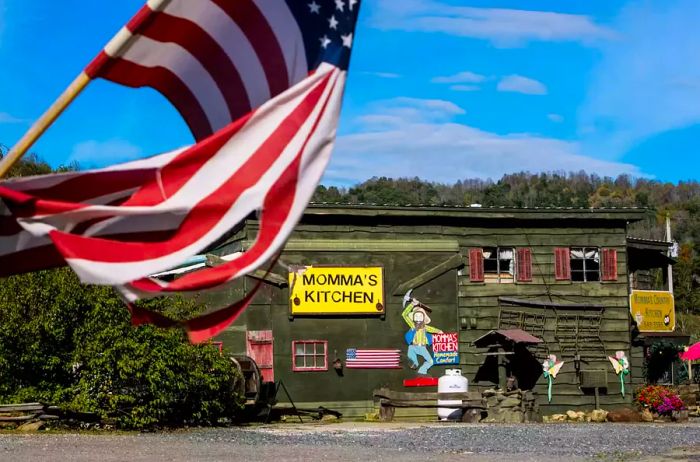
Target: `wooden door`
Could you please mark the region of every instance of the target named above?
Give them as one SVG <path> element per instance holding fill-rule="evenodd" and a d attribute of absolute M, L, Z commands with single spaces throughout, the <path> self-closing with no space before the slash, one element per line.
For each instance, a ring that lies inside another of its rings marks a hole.
<path fill-rule="evenodd" d="M 264 330 L 260 331 L 248 331 L 246 340 L 247 348 L 247 355 L 251 357 L 257 364 L 262 374 L 263 381 L 268 382 L 274 382 L 273 357 L 273 335 L 271 330 Z"/>

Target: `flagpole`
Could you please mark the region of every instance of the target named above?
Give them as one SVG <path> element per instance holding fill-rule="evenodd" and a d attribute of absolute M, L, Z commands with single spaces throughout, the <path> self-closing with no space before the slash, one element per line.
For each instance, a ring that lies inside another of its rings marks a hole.
<path fill-rule="evenodd" d="M 84 69 L 61 95 L 12 148 L 0 162 L 0 178 L 4 177 L 13 165 L 18 162 L 21 158 L 38 139 L 53 123 L 57 118 L 85 88 L 92 81 L 91 77 L 97 75 L 98 71 L 107 61 L 98 57 L 88 66 L 90 74 Z M 138 18 L 137 22 L 130 22 L 131 31 L 125 26 L 113 37 L 103 50 L 110 57 L 119 56 L 130 43 L 135 35 L 148 18 L 149 14 L 141 15 L 137 14 L 134 19 Z M 162 11 L 173 0 L 148 0 L 147 5 L 143 7 L 141 11 L 147 10 L 151 13 Z"/>
<path fill-rule="evenodd" d="M 91 80 L 85 72 L 81 72 L 59 97 L 42 115 L 23 136 L 10 150 L 0 163 L 0 178 L 2 178 L 21 158 L 38 139 L 52 124 L 58 117 L 82 91 Z"/>

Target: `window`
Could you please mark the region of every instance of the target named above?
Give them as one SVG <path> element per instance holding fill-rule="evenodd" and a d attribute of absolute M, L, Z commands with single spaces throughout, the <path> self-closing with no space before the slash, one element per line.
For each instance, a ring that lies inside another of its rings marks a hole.
<path fill-rule="evenodd" d="M 514 248 L 510 247 L 487 247 L 482 250 L 483 254 L 484 276 L 484 282 L 491 283 L 509 283 L 514 281 L 515 265 L 515 256 Z"/>
<path fill-rule="evenodd" d="M 598 248 L 584 247 L 572 247 L 570 250 L 570 268 L 572 281 L 583 282 L 600 281 L 600 253 Z"/>
<path fill-rule="evenodd" d="M 300 340 L 292 342 L 293 360 L 293 371 L 328 371 L 327 358 L 327 341 L 317 340 Z"/>

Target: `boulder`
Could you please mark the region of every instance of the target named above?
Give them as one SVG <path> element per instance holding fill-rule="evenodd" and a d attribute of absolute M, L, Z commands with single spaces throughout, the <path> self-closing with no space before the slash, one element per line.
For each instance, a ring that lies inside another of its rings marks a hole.
<path fill-rule="evenodd" d="M 18 428 L 19 431 L 27 432 L 31 432 L 40 430 L 45 424 L 43 421 L 37 421 L 33 422 L 28 422 L 21 425 Z"/>
<path fill-rule="evenodd" d="M 607 420 L 610 422 L 641 422 L 642 420 L 639 412 L 629 408 L 621 408 L 610 411 L 607 416 Z"/>
<path fill-rule="evenodd" d="M 563 414 L 554 414 L 550 416 L 551 421 L 554 422 L 565 422 L 567 419 L 567 415 Z"/>
<path fill-rule="evenodd" d="M 519 398 L 513 397 L 508 397 L 503 400 L 500 404 L 501 407 L 508 408 L 518 407 L 521 405 L 521 401 Z"/>
<path fill-rule="evenodd" d="M 600 423 L 601 422 L 605 422 L 608 414 L 608 412 L 604 410 L 600 409 L 596 409 L 596 410 L 591 411 L 586 420 L 590 422 Z"/>
<path fill-rule="evenodd" d="M 487 407 L 490 408 L 497 407 L 499 402 L 499 401 L 495 395 L 491 395 L 493 396 L 489 396 L 486 400 Z"/>
<path fill-rule="evenodd" d="M 584 412 L 578 411 L 574 411 L 570 410 L 566 412 L 566 414 L 567 418 L 572 421 L 577 422 L 582 422 L 586 419 L 586 415 Z"/>
<path fill-rule="evenodd" d="M 645 422 L 653 422 L 654 420 L 654 416 L 650 410 L 646 408 L 644 409 L 643 409 L 640 415 L 642 421 Z"/>
<path fill-rule="evenodd" d="M 503 421 L 506 423 L 524 423 L 524 414 L 522 410 L 518 409 L 511 408 L 504 410 L 503 414 Z"/>

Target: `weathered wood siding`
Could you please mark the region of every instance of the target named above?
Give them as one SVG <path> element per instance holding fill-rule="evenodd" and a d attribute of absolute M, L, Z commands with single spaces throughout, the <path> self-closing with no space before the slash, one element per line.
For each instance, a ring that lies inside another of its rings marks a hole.
<path fill-rule="evenodd" d="M 432 220 L 433 225 L 422 225 L 426 220 L 387 218 L 359 219 L 353 216 L 341 217 L 308 217 L 296 229 L 292 237 L 293 242 L 410 241 L 430 241 L 443 240 L 456 242 L 465 264 L 461 270 L 448 272 L 416 290 L 415 296 L 435 309 L 431 315 L 434 325 L 446 331 L 459 331 L 461 368 L 472 386 L 493 386 L 484 372 L 485 356 L 470 345 L 473 340 L 498 327 L 499 311 L 503 309 L 543 314 L 547 317 L 544 338 L 551 353 L 561 356 L 554 334 L 556 326 L 556 312 L 552 309 L 509 307 L 499 304 L 499 296 L 562 303 L 593 303 L 605 306 L 601 328 L 601 338 L 605 346 L 605 354 L 612 355 L 617 350 L 625 351 L 632 363 L 626 398 L 620 395 L 618 381 L 607 359 L 582 357 L 581 369 L 604 369 L 608 371 L 609 388 L 601 391 L 601 406 L 610 407 L 630 403 L 632 384 L 641 383 L 642 349 L 631 344 L 629 311 L 625 221 L 618 219 L 579 220 L 527 219 L 456 220 L 452 219 Z M 410 251 L 372 252 L 344 251 L 342 246 L 324 251 L 287 251 L 281 256 L 285 264 L 381 265 L 385 268 L 386 317 L 344 318 L 315 317 L 289 319 L 288 290 L 271 288 L 256 298 L 254 306 L 223 336 L 226 348 L 240 348 L 244 330 L 272 329 L 275 337 L 275 376 L 285 382 L 294 400 L 299 402 L 366 403 L 373 389 L 383 386 L 402 390 L 402 379 L 414 376 L 414 372 L 406 367 L 404 333 L 408 329 L 401 317 L 401 296 L 391 294 L 399 285 L 451 257 L 455 253 Z M 291 341 L 299 339 L 327 339 L 329 343 L 329 366 L 336 357 L 344 361 L 346 348 L 400 348 L 403 353 L 401 370 L 345 370 L 340 377 L 330 366 L 328 372 L 292 372 Z M 493 246 L 527 247 L 532 250 L 532 282 L 500 284 L 474 283 L 469 280 L 468 248 Z M 602 282 L 554 281 L 554 247 L 582 246 L 617 249 L 618 281 Z M 546 403 L 546 383 L 536 363 L 531 365 L 538 378 L 535 389 L 545 413 L 565 408 L 594 407 L 593 391 L 581 391 L 572 360 L 568 360 L 555 382 L 552 404 Z M 257 232 L 257 222 L 248 221 L 242 247 L 250 245 Z M 443 368 L 435 366 L 430 375 L 440 376 Z M 218 253 L 227 253 L 226 247 Z"/>

